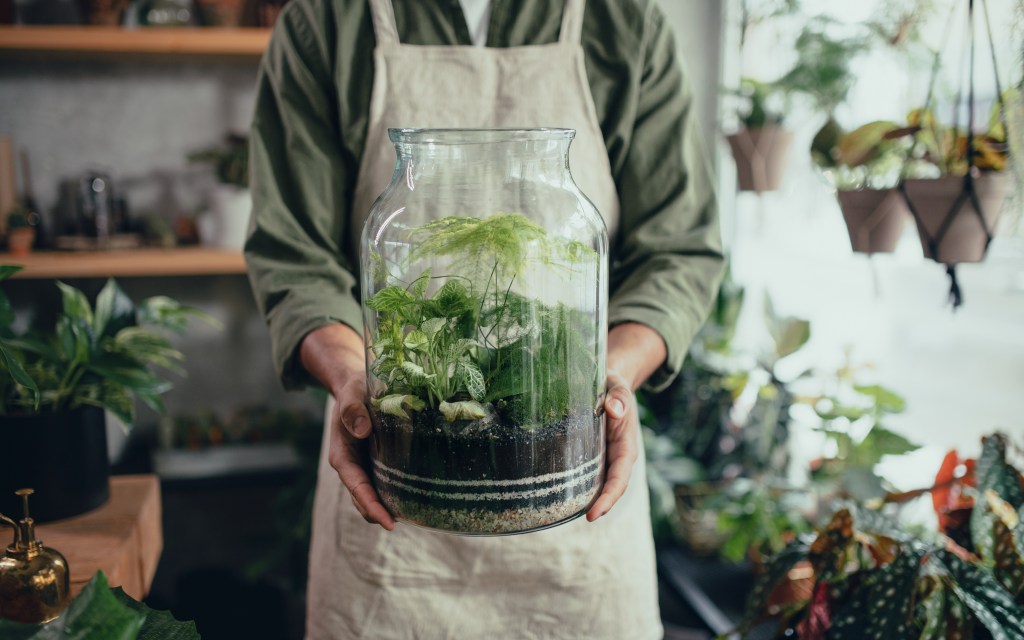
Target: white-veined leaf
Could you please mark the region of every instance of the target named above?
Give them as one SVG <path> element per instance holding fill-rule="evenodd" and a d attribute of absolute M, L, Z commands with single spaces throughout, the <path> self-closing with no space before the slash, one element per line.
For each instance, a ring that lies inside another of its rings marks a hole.
<path fill-rule="evenodd" d="M 450 402 L 442 401 L 439 405 L 438 409 L 450 423 L 459 420 L 474 420 L 486 417 L 487 411 L 484 405 L 476 401 L 466 401 Z"/>
<path fill-rule="evenodd" d="M 458 368 L 464 382 L 466 389 L 474 400 L 478 401 L 482 401 L 486 394 L 484 377 L 478 366 L 467 359 L 461 359 L 458 364 Z"/>
<path fill-rule="evenodd" d="M 398 417 L 407 420 L 411 420 L 411 417 L 407 411 L 419 411 L 426 407 L 425 402 L 416 396 L 408 394 L 393 394 L 374 399 L 371 401 L 375 408 L 384 413 Z"/>

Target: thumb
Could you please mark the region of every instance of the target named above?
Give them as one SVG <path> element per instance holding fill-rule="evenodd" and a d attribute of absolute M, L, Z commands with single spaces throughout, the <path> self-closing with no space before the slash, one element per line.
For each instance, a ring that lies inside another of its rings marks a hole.
<path fill-rule="evenodd" d="M 616 385 L 609 389 L 605 399 L 605 410 L 609 416 L 614 419 L 620 419 L 624 417 L 626 413 L 631 394 L 627 387 Z"/>
<path fill-rule="evenodd" d="M 370 435 L 371 428 L 371 423 L 366 406 L 359 400 L 346 399 L 344 402 L 339 398 L 339 411 L 342 424 L 347 431 L 353 436 L 359 439 L 363 439 Z"/>

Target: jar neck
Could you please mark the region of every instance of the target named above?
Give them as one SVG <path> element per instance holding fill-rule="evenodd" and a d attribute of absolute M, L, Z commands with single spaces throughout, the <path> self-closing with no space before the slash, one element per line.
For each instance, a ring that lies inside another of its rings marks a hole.
<path fill-rule="evenodd" d="M 457 180 L 461 175 L 474 180 L 486 175 L 490 178 L 535 179 L 554 181 L 569 180 L 568 153 L 572 134 L 542 133 L 531 136 L 521 133 L 502 137 L 499 132 L 485 131 L 474 137 L 474 132 L 456 132 L 451 140 L 441 136 L 405 139 L 400 137 L 394 140 L 400 173 L 412 186 L 418 181 L 442 178 L 447 181 Z"/>

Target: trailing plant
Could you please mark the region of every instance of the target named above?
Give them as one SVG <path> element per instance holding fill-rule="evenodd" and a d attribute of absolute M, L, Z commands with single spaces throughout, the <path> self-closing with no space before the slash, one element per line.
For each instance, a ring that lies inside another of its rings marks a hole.
<path fill-rule="evenodd" d="M 839 105 L 845 101 L 854 83 L 854 76 L 850 67 L 852 59 L 869 45 L 865 37 L 855 36 L 840 38 L 830 34 L 831 21 L 818 19 L 810 21 L 795 41 L 797 60 L 793 67 L 776 82 L 779 88 L 792 94 L 802 94 L 808 97 L 816 110 L 830 117 Z"/>
<path fill-rule="evenodd" d="M 548 305 L 521 295 L 512 289 L 532 263 L 544 264 L 556 271 L 596 265 L 597 254 L 585 245 L 553 237 L 519 213 L 500 213 L 485 218 L 447 217 L 413 229 L 408 234 L 414 248 L 407 262 L 442 259 L 459 268 L 459 275 L 435 275 L 428 268 L 410 283 L 397 282 L 378 268 L 378 277 L 389 284 L 365 300 L 365 306 L 376 314 L 376 326 L 371 343 L 373 375 L 386 385 L 386 392 L 371 401 L 380 412 L 411 422 L 414 414 L 429 408 L 442 414 L 448 423 L 486 418 L 496 410 L 518 423 L 534 415 L 550 424 L 569 413 L 572 400 L 596 397 L 599 382 L 596 377 L 595 318 L 563 304 Z M 427 293 L 434 281 L 444 281 L 431 295 Z"/>
<path fill-rule="evenodd" d="M 1024 478 L 1007 458 L 1009 440 L 1005 435 L 997 434 L 983 439 L 982 455 L 973 466 L 973 473 L 942 477 L 961 466 L 954 453 L 945 461 L 936 485 L 924 490 L 889 495 L 871 509 L 849 504 L 839 508 L 815 535 L 796 539 L 767 563 L 750 596 L 744 630 L 760 619 L 775 619 L 778 623 L 777 637 L 791 637 L 794 633 L 803 640 L 875 637 L 931 639 L 985 637 L 1010 640 L 1024 639 Z M 961 544 L 944 533 L 914 534 L 901 527 L 883 511 L 886 504 L 900 503 L 930 492 L 941 518 L 953 489 L 971 487 L 970 503 L 965 507 L 962 494 L 957 494 L 957 509 L 970 509 L 970 537 Z M 808 562 L 813 569 L 814 588 L 811 596 L 781 608 L 768 606 L 771 595 L 798 562 Z"/>
<path fill-rule="evenodd" d="M 6 294 L 0 292 L 0 414 L 60 413 L 84 406 L 97 406 L 110 411 L 127 425 L 132 425 L 135 417 L 135 398 L 159 413 L 165 412 L 161 395 L 171 388 L 171 383 L 156 368 L 184 376 L 183 356 L 159 330 L 184 331 L 190 319 L 197 318 L 216 324 L 212 317 L 163 296 L 148 298 L 137 305 L 110 279 L 100 292 L 93 307 L 81 290 L 57 281 L 62 297 L 62 310 L 52 331 L 34 327 L 20 334 L 14 331 L 14 314 Z M 19 271 L 20 267 L 0 266 L 0 281 Z"/>

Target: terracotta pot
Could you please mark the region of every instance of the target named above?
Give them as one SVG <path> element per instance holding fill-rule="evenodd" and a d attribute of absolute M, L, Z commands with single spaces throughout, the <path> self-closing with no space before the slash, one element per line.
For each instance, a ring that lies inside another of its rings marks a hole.
<path fill-rule="evenodd" d="M 956 176 L 946 176 L 936 179 L 908 179 L 905 183 L 905 190 L 914 214 L 925 257 L 946 264 L 978 262 L 983 260 L 987 250 L 988 236 L 993 233 L 1003 205 L 1010 188 L 1010 182 L 1003 173 L 983 173 L 973 181 L 982 212 L 977 212 L 971 200 L 967 199 L 953 218 L 946 222 L 954 204 L 963 192 L 964 178 Z"/>
<path fill-rule="evenodd" d="M 903 196 L 895 189 L 876 190 L 872 188 L 859 190 L 841 190 L 836 193 L 849 234 L 853 251 L 861 253 L 890 253 L 894 250 L 906 223 L 911 216 Z"/>
<path fill-rule="evenodd" d="M 777 190 L 780 186 L 785 169 L 789 150 L 793 137 L 792 133 L 776 126 L 767 126 L 755 129 L 744 129 L 727 137 L 737 166 L 738 185 L 741 191 L 754 191 L 758 193 Z"/>
<path fill-rule="evenodd" d="M 30 254 L 35 240 L 35 230 L 30 227 L 11 229 L 8 234 L 8 247 L 11 254 L 17 256 L 24 256 Z"/>
<path fill-rule="evenodd" d="M 104 410 L 97 407 L 86 406 L 62 413 L 20 416 L 5 416 L 0 425 L 0 441 L 4 446 L 4 459 L 0 465 L 0 512 L 10 515 L 21 513 L 21 503 L 13 492 L 20 488 L 31 488 L 36 491 L 32 499 L 32 514 L 37 522 L 67 518 L 99 507 L 109 499 L 109 464 Z"/>
<path fill-rule="evenodd" d="M 212 27 L 238 27 L 242 22 L 244 0 L 196 0 L 196 4 L 202 25 Z"/>

